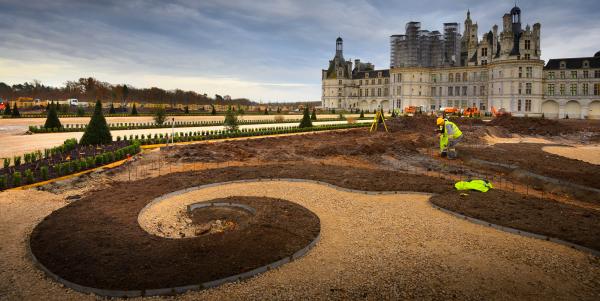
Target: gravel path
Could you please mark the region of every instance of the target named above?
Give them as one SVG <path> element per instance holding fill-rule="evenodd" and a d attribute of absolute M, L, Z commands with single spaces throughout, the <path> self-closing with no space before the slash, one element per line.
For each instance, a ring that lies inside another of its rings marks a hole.
<path fill-rule="evenodd" d="M 266 299 L 428 299 L 499 300 L 514 299 L 597 300 L 600 296 L 600 259 L 553 243 L 517 236 L 467 222 L 433 209 L 427 202 L 428 196 L 407 194 L 374 196 L 339 191 L 317 183 L 267 182 L 228 184 L 188 193 L 179 197 L 181 203 L 238 195 L 282 198 L 301 204 L 316 213 L 321 219 L 321 239 L 317 246 L 301 259 L 241 283 L 230 284 L 206 291 L 192 292 L 176 297 L 183 300 Z M 25 256 L 25 237 L 40 219 L 65 203 L 50 193 L 26 191 L 0 193 L 0 259 L 0 299 L 33 299 L 64 300 L 90 297 L 65 289 L 42 277 Z"/>
<path fill-rule="evenodd" d="M 542 148 L 543 151 L 572 159 L 580 160 L 586 162 L 597 165 L 600 165 L 600 145 L 594 145 L 592 146 L 575 146 L 571 147 L 567 146 L 546 146 Z"/>

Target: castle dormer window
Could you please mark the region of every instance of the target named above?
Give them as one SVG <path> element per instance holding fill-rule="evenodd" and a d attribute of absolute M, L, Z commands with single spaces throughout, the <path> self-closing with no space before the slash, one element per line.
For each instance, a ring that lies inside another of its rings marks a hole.
<path fill-rule="evenodd" d="M 525 45 L 525 50 L 530 50 L 531 48 L 531 41 L 529 40 L 525 40 L 524 47 Z"/>
<path fill-rule="evenodd" d="M 589 68 L 589 60 L 588 62 L 587 60 L 583 62 L 583 68 Z"/>
<path fill-rule="evenodd" d="M 382 72 L 378 72 L 378 77 L 382 77 Z"/>
<path fill-rule="evenodd" d="M 365 78 L 369 78 L 369 73 L 365 73 Z"/>
<path fill-rule="evenodd" d="M 566 67 L 566 62 L 562 61 L 560 63 L 560 67 L 561 69 L 565 69 Z"/>

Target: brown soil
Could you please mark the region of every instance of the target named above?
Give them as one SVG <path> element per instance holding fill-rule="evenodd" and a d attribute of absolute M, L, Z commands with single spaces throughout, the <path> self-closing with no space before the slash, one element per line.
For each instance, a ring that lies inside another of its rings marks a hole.
<path fill-rule="evenodd" d="M 461 192 L 456 191 L 434 196 L 430 199 L 434 204 L 458 213 L 493 223 L 562 239 L 600 251 L 600 211 L 591 209 L 587 209 L 565 204 L 550 200 L 542 200 L 538 198 L 527 197 L 511 192 L 496 190 L 491 190 L 485 193 L 475 192 L 467 192 L 468 196 L 460 196 Z"/>
<path fill-rule="evenodd" d="M 491 126 L 501 126 L 514 133 L 526 135 L 545 135 L 554 136 L 564 134 L 570 134 L 583 131 L 600 132 L 600 121 L 596 120 L 556 120 L 537 118 L 502 116 L 494 119 L 487 124 Z"/>
<path fill-rule="evenodd" d="M 478 163 L 469 161 L 473 158 L 493 162 L 517 166 L 518 169 L 553 178 L 563 181 L 600 189 L 600 181 L 597 180 L 600 176 L 600 166 L 581 161 L 552 154 L 543 151 L 542 148 L 547 145 L 523 143 L 519 144 L 509 143 L 511 144 L 497 144 L 481 148 L 473 148 L 466 146 L 458 146 L 460 156 L 465 163 L 469 165 L 475 164 L 479 167 L 486 168 L 485 164 Z M 494 168 L 490 165 L 488 168 Z"/>
<path fill-rule="evenodd" d="M 305 218 L 291 221 L 283 228 L 286 234 L 281 236 L 277 227 L 264 225 L 265 230 L 251 239 L 246 239 L 247 231 L 231 231 L 217 240 L 209 239 L 212 235 L 186 239 L 167 239 L 153 236 L 142 230 L 137 221 L 138 212 L 150 201 L 163 194 L 198 185 L 243 179 L 268 178 L 302 178 L 319 180 L 350 188 L 373 191 L 390 190 L 402 190 L 443 192 L 451 187 L 449 182 L 427 177 L 416 177 L 406 174 L 377 170 L 361 170 L 345 167 L 299 165 L 269 165 L 262 167 L 242 167 L 173 174 L 129 183 L 125 182 L 115 183 L 111 188 L 92 192 L 80 200 L 52 213 L 34 229 L 31 238 L 32 251 L 40 262 L 53 272 L 67 280 L 86 286 L 108 289 L 147 289 L 186 285 L 217 279 L 249 270 L 290 255 L 289 250 L 302 248 L 310 241 L 307 236 L 292 242 L 274 239 L 309 233 L 314 237 L 318 232 L 318 223 L 308 221 L 318 218 L 307 211 Z M 292 244 L 291 249 L 281 249 L 281 244 Z M 269 216 L 285 216 L 284 211 Z"/>

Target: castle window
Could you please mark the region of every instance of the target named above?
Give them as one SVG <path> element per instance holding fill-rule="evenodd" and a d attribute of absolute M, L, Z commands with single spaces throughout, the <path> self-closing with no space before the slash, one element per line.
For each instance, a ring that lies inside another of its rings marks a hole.
<path fill-rule="evenodd" d="M 385 84 L 389 84 L 389 78 L 385 78 L 384 82 Z"/>
<path fill-rule="evenodd" d="M 595 85 L 594 83 L 594 95 L 596 96 L 600 95 L 600 83 L 596 83 Z"/>
<path fill-rule="evenodd" d="M 480 96 L 484 96 L 485 94 L 485 86 L 480 86 Z"/>
<path fill-rule="evenodd" d="M 454 80 L 454 76 L 451 72 L 448 77 L 448 81 L 451 82 L 455 81 Z"/>
<path fill-rule="evenodd" d="M 585 94 L 585 96 L 589 95 L 589 87 L 587 83 L 585 83 L 581 86 L 583 86 L 582 89 L 583 87 L 582 91 L 584 96 Z"/>
<path fill-rule="evenodd" d="M 561 96 L 564 96 L 565 94 L 565 86 L 566 85 L 562 84 L 560 86 L 560 91 L 559 91 Z"/>
<path fill-rule="evenodd" d="M 571 71 L 571 78 L 573 79 L 577 79 L 577 71 Z"/>
<path fill-rule="evenodd" d="M 359 89 L 359 97 L 362 97 L 363 95 L 363 89 Z"/>
<path fill-rule="evenodd" d="M 532 93 L 532 83 L 526 83 L 526 93 L 524 94 L 528 95 L 531 95 Z"/>
<path fill-rule="evenodd" d="M 547 88 L 547 92 L 549 96 L 554 96 L 555 94 L 555 85 L 553 84 L 548 84 Z"/>
<path fill-rule="evenodd" d="M 339 85 L 342 85 L 342 80 L 339 80 Z"/>
<path fill-rule="evenodd" d="M 529 40 L 525 40 L 525 48 L 526 50 L 530 50 L 531 48 L 531 41 Z"/>
<path fill-rule="evenodd" d="M 562 71 L 560 73 L 560 79 L 565 79 L 565 73 L 566 72 Z"/>
<path fill-rule="evenodd" d="M 555 72 L 548 72 L 548 74 L 547 78 L 550 79 L 555 79 Z"/>
<path fill-rule="evenodd" d="M 533 74 L 532 69 L 534 68 L 530 67 L 526 67 L 526 77 L 528 78 L 532 78 L 532 72 Z"/>
<path fill-rule="evenodd" d="M 380 77 L 378 80 L 378 84 L 381 85 L 382 84 L 382 80 Z"/>
<path fill-rule="evenodd" d="M 382 92 L 381 88 L 378 88 L 377 95 L 378 97 L 382 96 L 381 92 Z"/>
<path fill-rule="evenodd" d="M 560 63 L 560 67 L 561 69 L 565 69 L 566 67 L 566 62 L 562 61 Z"/>
<path fill-rule="evenodd" d="M 531 100 L 527 99 L 529 100 L 525 100 L 525 110 L 526 112 L 530 112 L 531 110 Z"/>
<path fill-rule="evenodd" d="M 456 81 L 456 82 L 460 82 L 461 80 L 461 75 L 460 73 L 456 73 L 455 77 Z"/>
<path fill-rule="evenodd" d="M 488 50 L 487 48 L 482 48 L 481 51 L 481 56 L 485 57 L 488 55 L 487 51 L 488 53 L 487 49 Z"/>
<path fill-rule="evenodd" d="M 468 88 L 467 86 L 463 86 L 462 89 L 462 94 L 463 96 L 467 96 L 467 88 Z"/>
<path fill-rule="evenodd" d="M 362 85 L 362 80 L 359 80 L 359 85 Z"/>
<path fill-rule="evenodd" d="M 517 111 L 521 111 L 522 109 L 522 100 L 520 99 L 518 99 L 517 106 Z"/>
<path fill-rule="evenodd" d="M 389 94 L 389 89 L 388 88 L 384 88 L 384 96 L 388 96 Z"/>
<path fill-rule="evenodd" d="M 571 96 L 576 96 L 577 94 L 577 84 L 571 84 L 570 91 L 571 89 Z"/>
<path fill-rule="evenodd" d="M 473 86 L 472 94 L 473 96 L 477 95 L 477 86 Z"/>
<path fill-rule="evenodd" d="M 460 87 L 455 87 L 454 91 L 455 89 L 455 96 L 460 96 Z"/>
<path fill-rule="evenodd" d="M 600 78 L 600 70 L 595 70 L 595 78 Z"/>
<path fill-rule="evenodd" d="M 371 85 L 375 85 L 375 79 L 371 79 Z"/>
<path fill-rule="evenodd" d="M 521 78 L 522 78 L 522 67 L 519 67 L 518 70 L 518 77 Z"/>
<path fill-rule="evenodd" d="M 436 96 L 436 87 L 431 87 L 431 96 Z"/>
<path fill-rule="evenodd" d="M 467 72 L 463 72 L 463 81 L 466 81 L 464 82 L 468 81 L 468 77 Z"/>
<path fill-rule="evenodd" d="M 435 82 L 436 84 L 437 80 L 436 74 L 432 74 L 431 76 L 431 80 L 434 84 Z"/>
<path fill-rule="evenodd" d="M 367 73 L 369 72 L 365 73 L 365 78 L 369 78 L 369 73 Z"/>
<path fill-rule="evenodd" d="M 589 71 L 585 70 L 584 72 L 583 70 L 583 78 L 587 78 L 585 79 L 589 78 Z"/>
<path fill-rule="evenodd" d="M 518 90 L 518 94 L 521 95 L 522 93 L 522 83 L 519 83 Z"/>
<path fill-rule="evenodd" d="M 525 54 L 525 60 L 530 60 L 531 58 L 530 54 Z"/>
<path fill-rule="evenodd" d="M 453 88 L 452 87 L 448 87 L 448 96 L 453 96 Z"/>

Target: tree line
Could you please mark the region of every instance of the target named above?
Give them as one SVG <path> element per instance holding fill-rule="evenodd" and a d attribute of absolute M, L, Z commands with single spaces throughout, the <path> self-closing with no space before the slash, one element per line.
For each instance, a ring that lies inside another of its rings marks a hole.
<path fill-rule="evenodd" d="M 98 80 L 92 77 L 82 78 L 76 81 L 68 81 L 61 87 L 56 87 L 45 85 L 37 80 L 20 84 L 9 85 L 0 81 L 0 97 L 7 101 L 13 101 L 20 97 L 30 97 L 34 99 L 47 100 L 61 100 L 75 98 L 81 101 L 94 102 L 98 100 L 105 102 L 111 102 L 127 104 L 129 101 L 133 101 L 145 103 L 166 104 L 173 106 L 180 104 L 188 105 L 193 104 L 203 105 L 210 104 L 256 105 L 257 103 L 245 98 L 226 100 L 220 95 L 210 97 L 206 94 L 202 94 L 192 91 L 184 91 L 179 89 L 171 90 L 165 90 L 157 87 L 145 88 L 136 88 L 130 85 L 122 84 L 116 84 L 116 85 Z"/>

